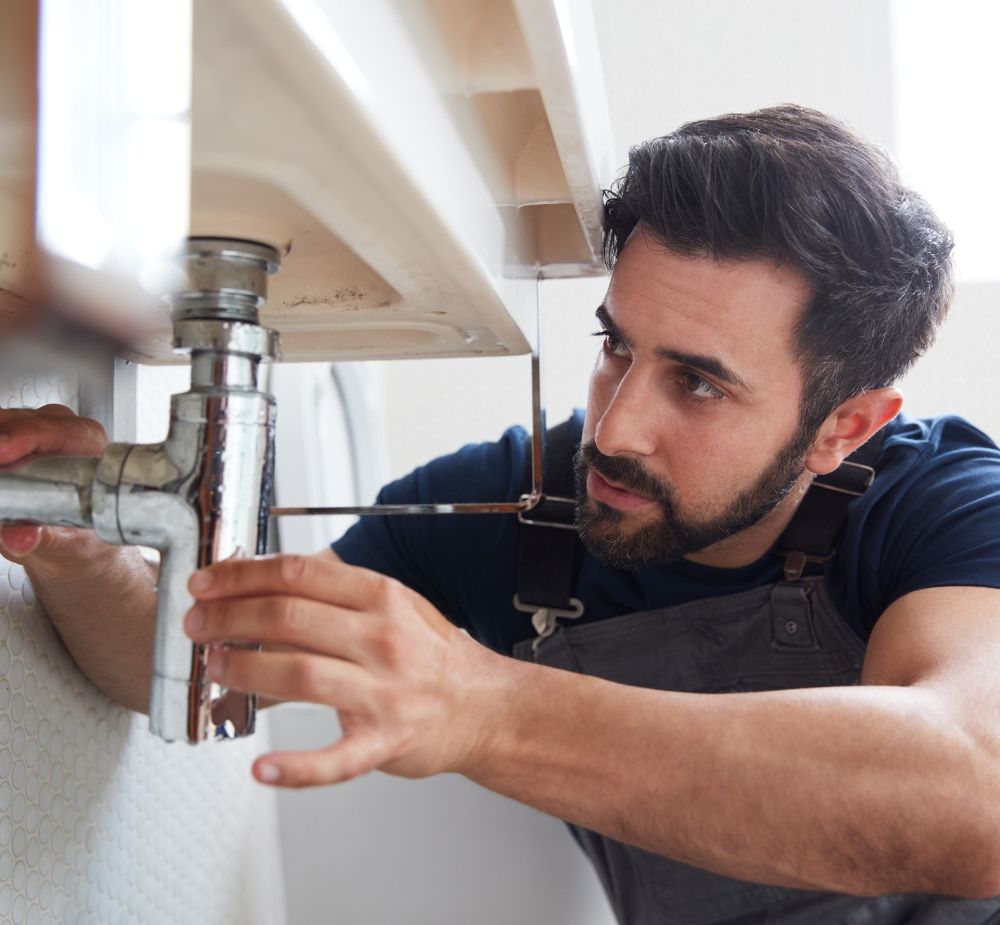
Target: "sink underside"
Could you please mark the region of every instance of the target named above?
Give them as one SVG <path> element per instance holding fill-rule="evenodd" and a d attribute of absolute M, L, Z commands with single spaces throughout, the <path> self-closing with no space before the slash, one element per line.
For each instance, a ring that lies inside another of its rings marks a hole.
<path fill-rule="evenodd" d="M 193 4 L 192 156 L 190 234 L 265 242 L 282 252 L 282 269 L 272 279 L 261 321 L 280 332 L 284 359 L 309 360 L 516 354 L 527 351 L 536 277 L 595 275 L 604 271 L 600 258 L 601 188 L 610 180 L 610 136 L 589 4 L 534 0 L 368 0 L 364 7 L 307 0 L 214 0 Z M 31 144 L 22 144 L 19 169 L 0 174 L 0 221 L 6 238 L 0 249 L 0 310 L 32 298 L 44 267 L 31 252 Z M 172 362 L 171 329 L 165 313 L 152 312 L 142 334 L 132 338 L 133 355 L 148 362 Z M 20 100 L 20 115 L 4 113 L 30 143 L 30 100 Z M 5 161 L 13 135 L 5 133 Z"/>

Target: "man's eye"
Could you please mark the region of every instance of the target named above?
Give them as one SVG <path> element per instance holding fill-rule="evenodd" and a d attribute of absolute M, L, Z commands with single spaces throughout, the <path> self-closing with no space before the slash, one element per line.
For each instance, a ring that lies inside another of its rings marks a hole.
<path fill-rule="evenodd" d="M 608 355 L 621 357 L 628 355 L 628 348 L 620 337 L 616 334 L 607 330 L 600 330 L 602 331 L 593 332 L 593 336 L 600 337 L 604 339 L 602 346 L 603 351 Z"/>
<path fill-rule="evenodd" d="M 723 392 L 694 372 L 686 372 L 679 377 L 681 385 L 688 397 L 698 401 L 717 400 L 725 397 Z"/>

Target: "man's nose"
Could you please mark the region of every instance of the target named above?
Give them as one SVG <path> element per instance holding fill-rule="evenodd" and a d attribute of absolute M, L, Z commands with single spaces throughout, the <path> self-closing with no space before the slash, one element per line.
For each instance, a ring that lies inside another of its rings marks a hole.
<path fill-rule="evenodd" d="M 640 376 L 636 375 L 633 367 L 628 371 L 618 383 L 596 426 L 594 437 L 595 445 L 600 452 L 608 456 L 622 455 L 647 456 L 652 454 L 656 447 L 655 431 L 656 427 L 655 413 L 649 389 Z"/>

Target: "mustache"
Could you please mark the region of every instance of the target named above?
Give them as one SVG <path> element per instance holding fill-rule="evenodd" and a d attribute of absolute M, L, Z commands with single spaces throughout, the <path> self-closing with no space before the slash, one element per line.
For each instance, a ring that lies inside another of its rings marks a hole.
<path fill-rule="evenodd" d="M 601 476 L 626 489 L 648 498 L 663 502 L 670 502 L 673 494 L 671 487 L 647 472 L 637 460 L 631 458 L 618 456 L 612 457 L 600 453 L 594 441 L 581 444 L 576 459 L 578 472 L 584 478 L 587 469 L 591 469 Z"/>

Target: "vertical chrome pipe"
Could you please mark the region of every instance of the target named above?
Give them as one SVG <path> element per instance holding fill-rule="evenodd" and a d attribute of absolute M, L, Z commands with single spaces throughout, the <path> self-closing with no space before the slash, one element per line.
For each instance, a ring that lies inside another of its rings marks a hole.
<path fill-rule="evenodd" d="M 153 544 L 162 550 L 150 715 L 151 731 L 166 739 L 202 740 L 243 736 L 254 731 L 256 696 L 224 690 L 205 677 L 207 648 L 192 644 L 182 632 L 182 618 L 193 602 L 186 587 L 193 570 L 236 556 L 264 552 L 274 459 L 274 399 L 258 387 L 259 364 L 278 355 L 277 335 L 257 324 L 257 311 L 265 296 L 267 274 L 277 269 L 278 253 L 259 244 L 198 238 L 188 244 L 186 289 L 172 297 L 176 349 L 192 355 L 191 391 L 173 397 L 169 435 L 161 447 L 135 447 L 125 461 L 119 481 L 118 519 L 125 542 L 147 543 L 149 531 L 162 533 Z"/>
<path fill-rule="evenodd" d="M 198 541 L 196 550 L 188 543 L 172 545 L 165 557 L 165 574 L 161 573 L 160 594 L 166 598 L 158 618 L 150 708 L 151 730 L 165 738 L 180 738 L 180 701 L 186 697 L 184 736 L 191 742 L 251 734 L 256 720 L 256 695 L 222 689 L 205 676 L 207 648 L 189 643 L 180 624 L 191 602 L 186 585 L 192 571 L 237 555 L 260 554 L 266 550 L 268 515 L 273 478 L 275 399 L 259 388 L 259 363 L 278 358 L 277 334 L 258 325 L 258 311 L 266 296 L 267 275 L 278 268 L 278 252 L 257 243 L 195 238 L 189 244 L 186 263 L 187 287 L 172 298 L 176 349 L 190 352 L 192 365 L 191 390 L 174 398 L 166 449 L 179 455 L 189 450 L 194 436 L 194 464 L 185 498 L 194 516 Z"/>

